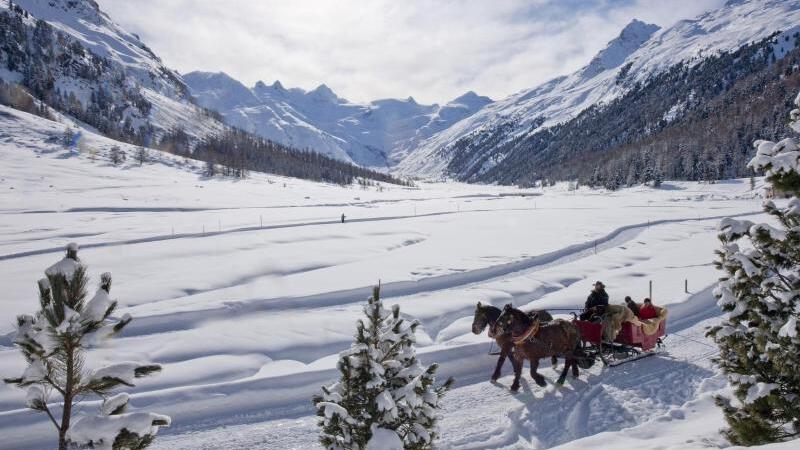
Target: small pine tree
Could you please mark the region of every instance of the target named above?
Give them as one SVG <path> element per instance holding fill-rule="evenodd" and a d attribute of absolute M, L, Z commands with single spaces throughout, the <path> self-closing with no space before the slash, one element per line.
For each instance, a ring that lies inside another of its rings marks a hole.
<path fill-rule="evenodd" d="M 205 175 L 210 178 L 213 178 L 217 173 L 216 165 L 211 161 L 206 161 L 206 165 L 204 171 Z"/>
<path fill-rule="evenodd" d="M 109 158 L 114 165 L 119 165 L 126 160 L 126 153 L 117 146 L 113 146 L 110 151 Z"/>
<path fill-rule="evenodd" d="M 66 148 L 70 148 L 74 145 L 75 133 L 71 127 L 67 127 L 62 135 L 62 145 Z"/>
<path fill-rule="evenodd" d="M 437 434 L 436 429 L 437 411 L 440 399 L 450 387 L 453 380 L 449 378 L 443 385 L 435 386 L 436 363 L 424 368 L 417 359 L 414 347 L 415 339 L 414 334 L 419 322 L 409 322 L 400 317 L 399 307 L 395 305 L 390 312 L 384 309 L 378 286 L 364 308 L 366 319 L 357 321 L 355 341 L 349 350 L 341 353 L 338 368 L 341 374 L 340 381 L 322 389 L 322 393 L 313 397 L 321 429 L 320 441 L 325 448 L 331 450 L 362 450 L 368 448 L 371 439 L 387 439 L 402 442 L 403 448 L 416 450 L 431 449 Z"/>
<path fill-rule="evenodd" d="M 77 256 L 77 244 L 69 244 L 65 257 L 45 271 L 46 277 L 38 282 L 40 310 L 34 315 L 22 315 L 17 318 L 17 332 L 14 342 L 28 362 L 28 366 L 20 378 L 5 379 L 6 383 L 27 389 L 27 407 L 46 413 L 58 432 L 58 450 L 66 450 L 70 445 L 122 449 L 140 449 L 146 447 L 153 439 L 159 427 L 169 425 L 169 417 L 145 412 L 125 413 L 129 396 L 122 394 L 107 398 L 111 390 L 121 386 L 132 386 L 135 379 L 161 370 L 160 365 L 143 365 L 128 362 L 116 364 L 89 371 L 84 368 L 85 352 L 94 343 L 116 335 L 132 320 L 127 313 L 118 319 L 110 318 L 118 303 L 109 297 L 112 279 L 109 273 L 103 274 L 96 294 L 88 302 L 86 269 Z M 78 401 L 91 393 L 105 399 L 99 416 L 82 416 L 72 423 L 72 412 Z M 63 405 L 59 421 L 49 406 L 50 396 L 58 394 Z"/>
<path fill-rule="evenodd" d="M 663 175 L 660 169 L 655 169 L 653 173 L 653 187 L 656 188 L 660 188 L 663 182 Z"/>
<path fill-rule="evenodd" d="M 140 166 L 141 166 L 149 160 L 149 154 L 146 148 L 142 146 L 137 147 L 136 155 L 136 159 Z"/>
<path fill-rule="evenodd" d="M 797 438 L 800 434 L 800 292 L 800 178 L 800 147 L 796 140 L 789 138 L 778 142 L 756 141 L 757 153 L 748 166 L 764 172 L 773 187 L 794 195 L 785 207 L 779 207 L 770 201 L 764 203 L 764 210 L 776 219 L 778 226 L 726 219 L 720 224 L 722 246 L 716 266 L 727 273 L 714 292 L 720 306 L 727 314 L 721 325 L 713 328 L 709 333 L 721 350 L 716 362 L 727 375 L 732 386 L 735 399 L 720 397 L 716 401 L 722 407 L 729 427 L 725 434 L 735 444 L 754 445 Z M 800 133 L 800 108 L 792 112 L 792 128 Z M 748 245 L 741 249 L 736 242 L 746 237 Z M 800 94 L 794 102 L 800 107 Z"/>

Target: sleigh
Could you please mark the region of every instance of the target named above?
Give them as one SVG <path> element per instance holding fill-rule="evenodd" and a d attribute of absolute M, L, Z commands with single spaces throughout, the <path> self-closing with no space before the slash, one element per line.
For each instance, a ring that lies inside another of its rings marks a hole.
<path fill-rule="evenodd" d="M 585 357 L 578 363 L 582 366 L 590 366 L 595 360 L 600 359 L 606 366 L 614 366 L 651 356 L 658 353 L 658 348 L 662 346 L 662 339 L 665 335 L 666 325 L 666 319 L 662 318 L 659 322 L 655 331 L 649 334 L 645 332 L 646 324 L 637 324 L 630 322 L 624 322 L 613 341 L 604 340 L 604 326 L 602 322 L 589 321 L 574 319 L 573 323 L 579 331 L 582 349 Z"/>

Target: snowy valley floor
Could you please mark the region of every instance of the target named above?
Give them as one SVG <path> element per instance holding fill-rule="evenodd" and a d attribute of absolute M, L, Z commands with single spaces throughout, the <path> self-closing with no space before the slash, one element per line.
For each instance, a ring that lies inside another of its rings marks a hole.
<path fill-rule="evenodd" d="M 668 183 L 660 190 L 640 187 L 613 193 L 585 190 L 571 192 L 559 187 L 544 191 L 455 184 L 422 184 L 417 190 L 384 185 L 384 190 L 348 188 L 257 174 L 244 181 L 202 178 L 201 164 L 152 152 L 156 160 L 140 167 L 130 159 L 120 167 L 110 166 L 105 156 L 114 142 L 86 132 L 84 147 L 96 149 L 96 156 L 64 150 L 57 141 L 65 126 L 1 108 L 0 119 L 0 278 L 5 292 L 0 301 L 0 376 L 14 376 L 25 367 L 21 355 L 12 346 L 13 316 L 35 310 L 37 281 L 46 267 L 60 258 L 65 243 L 77 241 L 94 283 L 105 270 L 115 274 L 112 294 L 135 319 L 121 339 L 91 352 L 89 363 L 145 359 L 165 366 L 162 374 L 140 382 L 131 405 L 171 415 L 174 425 L 161 431 L 153 449 L 317 449 L 311 394 L 335 378 L 336 354 L 348 346 L 369 287 L 380 279 L 387 304 L 399 303 L 404 314 L 420 320 L 419 351 L 424 362 L 439 362 L 441 376 L 456 376 L 456 387 L 444 398 L 441 449 L 604 448 L 706 448 L 726 445 L 718 432 L 724 423 L 711 397 L 727 386 L 709 362 L 716 349 L 702 336 L 719 315 L 709 289 L 719 275 L 713 267 L 717 222 L 726 215 L 762 219 L 760 201 L 745 179 L 714 184 Z M 497 385 L 487 381 L 494 366 L 488 338 L 469 332 L 476 302 L 545 308 L 579 307 L 595 278 L 605 281 L 614 303 L 629 295 L 641 300 L 652 280 L 654 301 L 670 309 L 666 348 L 662 354 L 615 368 L 594 367 L 560 389 L 551 384 L 556 375 L 550 367 L 541 370 L 550 381 L 545 389 L 534 385 L 525 371 L 522 392 L 510 394 L 510 364 Z M 3 385 L 0 389 L 0 449 L 51 449 L 55 434 L 43 416 L 22 408 L 25 393 Z M 80 410 L 92 411 L 98 404 L 87 402 Z"/>

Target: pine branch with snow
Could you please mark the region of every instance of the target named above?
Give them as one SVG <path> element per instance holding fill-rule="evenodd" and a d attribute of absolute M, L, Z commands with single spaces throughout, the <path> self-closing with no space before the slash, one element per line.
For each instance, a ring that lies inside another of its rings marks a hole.
<path fill-rule="evenodd" d="M 92 370 L 84 369 L 84 354 L 93 344 L 118 334 L 132 319 L 126 314 L 119 318 L 111 318 L 118 304 L 110 298 L 111 273 L 104 273 L 95 295 L 88 300 L 86 268 L 79 258 L 77 244 L 68 244 L 64 258 L 44 271 L 46 276 L 39 281 L 39 311 L 34 315 L 22 315 L 17 318 L 17 332 L 14 342 L 29 364 L 21 377 L 5 379 L 6 383 L 27 389 L 27 407 L 45 413 L 58 431 L 59 450 L 65 450 L 71 445 L 108 449 L 143 449 L 152 441 L 159 427 L 169 425 L 169 417 L 143 412 L 125 413 L 129 398 L 126 393 L 109 397 L 112 390 L 121 386 L 133 386 L 134 380 L 161 370 L 160 366 L 152 364 L 120 363 Z M 73 422 L 72 412 L 78 401 L 88 395 L 95 395 L 105 399 L 98 416 L 82 416 Z M 54 401 L 63 402 L 60 421 L 49 405 Z"/>
<path fill-rule="evenodd" d="M 341 353 L 338 365 L 341 380 L 322 389 L 322 393 L 313 398 L 321 428 L 320 441 L 325 448 L 331 450 L 354 450 L 394 448 L 400 443 L 403 449 L 430 449 L 437 435 L 436 426 L 439 401 L 452 384 L 452 378 L 440 386 L 435 385 L 436 364 L 425 367 L 417 360 L 414 346 L 417 321 L 410 322 L 402 318 L 397 304 L 389 311 L 384 309 L 378 286 L 364 308 L 365 319 L 357 322 L 355 341 L 349 349 Z"/>
<path fill-rule="evenodd" d="M 716 362 L 724 371 L 734 389 L 735 398 L 717 398 L 731 428 L 725 431 L 729 439 L 736 444 L 754 445 L 800 437 L 800 342 L 798 320 L 800 316 L 800 193 L 800 147 L 793 137 L 778 142 L 756 141 L 757 154 L 749 164 L 754 170 L 763 171 L 774 188 L 792 196 L 785 206 L 778 206 L 771 201 L 764 202 L 764 210 L 776 220 L 777 226 L 743 220 L 724 219 L 719 226 L 722 246 L 716 266 L 725 273 L 714 293 L 720 306 L 727 314 L 721 325 L 713 328 L 709 333 L 721 350 Z M 800 109 L 792 111 L 791 128 L 800 133 Z M 800 108 L 800 94 L 794 102 Z"/>

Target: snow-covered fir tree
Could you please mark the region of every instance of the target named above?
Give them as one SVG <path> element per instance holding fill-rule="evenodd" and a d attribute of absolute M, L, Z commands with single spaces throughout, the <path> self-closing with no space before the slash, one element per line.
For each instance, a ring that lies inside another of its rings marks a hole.
<path fill-rule="evenodd" d="M 719 346 L 720 354 L 716 361 L 728 376 L 735 398 L 717 398 L 730 427 L 726 432 L 729 439 L 736 444 L 753 445 L 800 437 L 800 321 L 800 197 L 800 146 L 795 138 L 788 138 L 778 142 L 756 141 L 757 153 L 749 165 L 755 170 L 763 172 L 774 188 L 792 196 L 786 205 L 778 206 L 770 200 L 764 203 L 764 210 L 774 218 L 776 225 L 727 219 L 720 224 L 720 238 L 723 245 L 716 265 L 727 273 L 714 292 L 720 306 L 727 314 L 721 325 L 711 329 L 710 334 Z M 800 109 L 791 111 L 791 128 L 800 133 Z M 794 102 L 800 108 L 800 94 Z M 739 240 L 747 244 L 740 247 Z"/>
<path fill-rule="evenodd" d="M 14 342 L 29 363 L 21 377 L 4 380 L 27 390 L 26 402 L 29 408 L 45 413 L 58 431 L 58 449 L 65 450 L 70 446 L 120 450 L 134 450 L 144 448 L 151 443 L 160 426 L 169 426 L 170 417 L 147 412 L 126 412 L 129 395 L 122 393 L 111 396 L 111 391 L 120 386 L 133 386 L 135 379 L 160 371 L 160 365 L 125 362 L 90 370 L 85 367 L 85 352 L 93 345 L 116 335 L 132 320 L 127 314 L 117 319 L 111 317 L 118 303 L 110 297 L 111 273 L 104 273 L 94 296 L 89 297 L 87 291 L 88 279 L 85 266 L 78 257 L 78 245 L 73 243 L 68 245 L 63 259 L 46 269 L 46 277 L 39 280 L 39 310 L 33 315 L 22 315 L 17 317 L 17 331 Z M 99 415 L 82 415 L 73 421 L 73 409 L 79 401 L 94 394 L 103 399 Z"/>
<path fill-rule="evenodd" d="M 320 442 L 328 450 L 419 449 L 431 449 L 437 435 L 436 424 L 439 401 L 452 384 L 452 378 L 437 387 L 435 383 L 437 365 L 424 366 L 417 360 L 414 347 L 417 322 L 402 319 L 397 304 L 387 311 L 382 304 L 379 287 L 375 287 L 372 296 L 364 307 L 365 320 L 358 320 L 355 339 L 350 349 L 340 354 L 338 368 L 341 374 L 339 382 L 322 388 L 322 393 L 314 397 L 321 428 Z"/>

